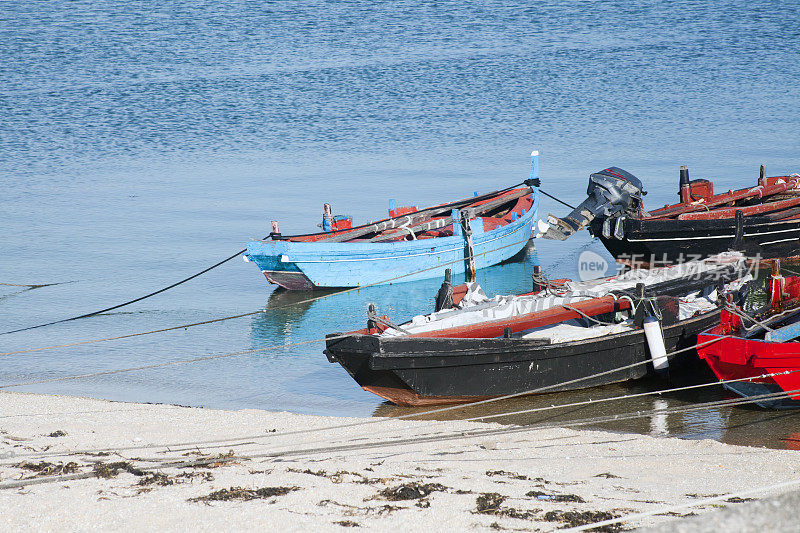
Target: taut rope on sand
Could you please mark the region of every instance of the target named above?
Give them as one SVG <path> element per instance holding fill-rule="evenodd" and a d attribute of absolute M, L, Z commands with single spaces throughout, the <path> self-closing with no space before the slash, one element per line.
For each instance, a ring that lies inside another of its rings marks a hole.
<path fill-rule="evenodd" d="M 274 458 L 290 456 L 294 457 L 312 455 L 323 453 L 327 455 L 337 452 L 346 452 L 424 443 L 446 441 L 517 433 L 544 429 L 577 427 L 594 424 L 605 421 L 628 420 L 646 417 L 667 412 L 680 413 L 732 405 L 745 405 L 793 393 L 800 392 L 799 390 L 768 394 L 755 397 L 704 403 L 667 410 L 659 409 L 626 413 L 573 421 L 558 424 L 530 425 L 470 431 L 459 431 L 449 434 L 436 434 L 428 436 L 419 436 L 380 442 L 334 445 L 298 450 L 296 446 L 303 443 L 291 443 L 283 446 L 292 446 L 291 450 L 265 452 L 243 456 L 213 457 L 190 461 L 180 461 L 172 463 L 162 463 L 153 467 L 144 467 L 139 470 L 149 471 L 167 468 L 182 468 L 205 465 L 213 463 L 246 459 Z M 0 483 L 0 489 L 17 488 L 26 484 L 40 484 L 94 477 L 95 473 L 67 474 Z M 61 452 L 59 455 L 76 455 L 90 452 Z"/>
<path fill-rule="evenodd" d="M 238 442 L 259 440 L 356 427 L 372 424 L 421 416 L 434 411 L 428 411 L 420 413 L 410 413 L 393 417 L 374 418 L 352 423 L 279 433 L 250 435 L 232 438 L 162 444 L 152 444 L 113 449 L 116 451 L 123 451 L 137 449 L 171 448 L 185 446 L 213 445 L 213 447 L 224 447 L 234 445 Z M 657 414 L 668 414 L 697 409 L 697 405 L 707 408 L 731 406 L 781 398 L 798 391 L 781 392 L 749 398 L 726 400 L 666 409 L 656 409 L 649 411 L 637 411 L 633 417 L 630 413 L 576 420 L 540 427 L 568 427 L 574 425 L 583 425 L 650 416 Z M 658 395 L 675 391 L 720 385 L 725 383 L 789 373 L 799 371 L 787 371 L 778 373 L 766 374 L 749 378 L 702 384 L 621 396 L 606 399 L 578 402 L 542 407 L 520 411 L 513 411 L 464 419 L 461 421 L 473 421 L 525 413 L 563 408 L 624 399 L 649 395 Z M 61 454 L 58 452 L 45 452 L 37 454 L 24 454 L 23 457 L 43 457 Z M 111 450 L 107 448 L 75 451 L 71 453 L 96 453 Z M 328 440 L 311 440 L 292 444 L 318 444 Z M 477 402 L 452 407 L 459 408 L 473 407 Z M 447 421 L 432 422 L 433 425 L 443 424 Z"/>

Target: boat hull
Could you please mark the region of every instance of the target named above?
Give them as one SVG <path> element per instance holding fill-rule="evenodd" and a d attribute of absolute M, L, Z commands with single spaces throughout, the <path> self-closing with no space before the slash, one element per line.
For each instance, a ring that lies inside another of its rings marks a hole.
<path fill-rule="evenodd" d="M 602 228 L 603 221 L 596 219 L 591 226 L 592 234 L 598 237 L 609 252 L 619 261 L 678 263 L 712 256 L 727 251 L 742 252 L 746 257 L 766 259 L 793 257 L 800 254 L 800 219 L 774 221 L 762 216 L 745 217 L 741 231 L 737 232 L 734 218 L 707 220 L 686 220 L 664 219 L 642 220 L 628 218 L 623 222 L 623 239 L 603 237 Z"/>
<path fill-rule="evenodd" d="M 777 384 L 771 383 L 762 383 L 739 382 L 735 383 L 729 383 L 722 385 L 727 389 L 742 397 L 749 398 L 771 394 L 781 393 L 782 389 Z M 800 402 L 786 398 L 766 400 L 754 402 L 761 407 L 771 409 L 793 409 L 800 406 Z"/>
<path fill-rule="evenodd" d="M 748 339 L 733 335 L 717 335 L 713 329 L 698 336 L 698 343 L 710 343 L 700 348 L 697 353 L 709 366 L 720 381 L 751 379 L 749 381 L 726 384 L 726 388 L 746 397 L 781 391 L 787 392 L 787 398 L 777 402 L 761 402 L 764 406 L 785 408 L 791 406 L 800 407 L 800 344 L 793 342 L 780 343 L 757 339 Z M 770 377 L 758 377 L 766 374 L 778 374 Z"/>
<path fill-rule="evenodd" d="M 495 338 L 485 339 L 453 338 L 391 337 L 357 334 L 328 340 L 325 352 L 330 362 L 341 364 L 361 387 L 399 405 L 412 406 L 466 402 L 547 388 L 546 392 L 573 390 L 641 378 L 654 372 L 643 330 L 638 330 L 591 339 L 555 344 L 536 339 Z M 665 344 L 668 352 L 696 345 L 697 334 L 713 325 L 719 318 L 719 311 L 711 312 L 664 327 Z M 695 350 L 687 350 L 670 362 L 672 368 L 679 368 L 695 357 Z M 572 383 L 567 382 L 604 372 L 609 373 Z"/>
<path fill-rule="evenodd" d="M 257 265 L 269 281 L 290 290 L 379 285 L 442 277 L 447 268 L 455 275 L 465 272 L 465 240 L 461 235 L 434 238 L 377 243 L 357 242 L 300 242 L 285 240 L 250 241 L 244 256 Z M 535 188 L 528 210 L 513 222 L 489 231 L 484 231 L 482 219 L 476 219 L 471 222 L 476 270 L 500 263 L 517 255 L 528 243 L 538 212 L 539 193 Z"/>

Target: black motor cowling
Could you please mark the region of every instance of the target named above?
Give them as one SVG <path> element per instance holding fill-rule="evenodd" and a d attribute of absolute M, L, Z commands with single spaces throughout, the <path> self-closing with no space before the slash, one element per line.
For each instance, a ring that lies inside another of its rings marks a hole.
<path fill-rule="evenodd" d="M 607 218 L 624 212 L 635 213 L 641 209 L 644 192 L 641 181 L 629 172 L 616 167 L 610 167 L 590 175 L 587 191 L 588 198 L 563 219 L 550 215 L 548 217 L 549 229 L 544 233 L 543 237 L 556 240 L 564 240 L 587 225 L 598 216 Z"/>

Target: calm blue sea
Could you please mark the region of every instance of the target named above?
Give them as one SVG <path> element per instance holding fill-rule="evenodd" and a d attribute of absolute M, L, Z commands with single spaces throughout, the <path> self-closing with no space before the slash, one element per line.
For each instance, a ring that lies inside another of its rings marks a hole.
<path fill-rule="evenodd" d="M 762 162 L 770 175 L 800 171 L 800 8 L 794 3 L 773 1 L 635 2 L 258 2 L 29 0 L 3 3 L 0 20 L 0 283 L 59 284 L 30 290 L 0 285 L 0 330 L 8 330 L 93 311 L 160 288 L 216 262 L 269 232 L 269 220 L 279 220 L 284 233 L 314 232 L 326 201 L 359 223 L 385 215 L 388 199 L 421 206 L 504 187 L 526 178 L 531 148 L 540 149 L 543 189 L 574 204 L 583 200 L 588 174 L 614 164 L 639 176 L 648 188 L 647 206 L 675 201 L 679 165 L 688 164 L 693 178 L 712 178 L 719 190 L 755 183 Z M 0 385 L 115 369 L 314 339 L 364 326 L 367 301 L 398 321 L 430 309 L 439 280 L 370 289 L 298 306 L 294 295 L 275 293 L 253 265 L 236 260 L 172 291 L 106 315 L 0 337 L 0 352 L 121 335 L 264 309 L 261 315 L 155 335 L 0 358 Z M 255 408 L 335 415 L 370 415 L 382 402 L 360 389 L 340 367 L 327 363 L 320 344 L 167 368 L 25 387 L 17 390 L 228 408 Z M 565 243 L 537 242 L 539 262 L 555 278 L 576 274 L 576 256 L 585 249 L 606 253 L 584 233 Z M 534 256 L 480 272 L 479 279 L 489 293 L 527 290 Z M 566 208 L 545 199 L 541 213 L 565 214 Z"/>

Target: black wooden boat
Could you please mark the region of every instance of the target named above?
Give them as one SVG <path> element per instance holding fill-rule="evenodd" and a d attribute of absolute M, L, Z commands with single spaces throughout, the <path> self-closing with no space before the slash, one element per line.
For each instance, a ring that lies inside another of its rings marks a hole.
<path fill-rule="evenodd" d="M 670 264 L 707 257 L 728 251 L 738 251 L 751 258 L 772 259 L 800 255 L 800 175 L 766 177 L 763 165 L 756 186 L 714 195 L 712 182 L 705 180 L 689 180 L 688 169 L 681 167 L 679 194 L 681 202 L 648 212 L 643 209 L 642 200 L 643 192 L 641 182 L 626 171 L 613 167 L 591 175 L 588 193 L 590 197 L 571 213 L 562 219 L 549 215 L 550 228 L 543 237 L 563 240 L 586 225 L 618 261 L 654 264 Z"/>
<path fill-rule="evenodd" d="M 554 293 L 552 288 L 538 293 L 496 298 L 474 305 L 441 311 L 398 325 L 374 316 L 366 329 L 349 333 L 329 335 L 325 352 L 330 362 L 341 364 L 361 387 L 399 405 L 424 405 L 466 402 L 546 388 L 546 392 L 584 388 L 644 377 L 654 371 L 651 354 L 643 328 L 633 326 L 632 307 L 644 309 L 631 290 L 642 278 L 633 271 L 601 283 L 569 283 L 567 293 Z M 706 265 L 705 270 L 685 275 L 666 268 L 656 270 L 668 274 L 666 281 L 648 285 L 649 296 L 657 295 L 657 313 L 661 313 L 664 344 L 667 353 L 694 346 L 698 333 L 718 322 L 719 310 L 713 303 L 685 318 L 680 317 L 678 297 L 706 290 L 722 281 L 729 288 L 740 289 L 746 276 L 743 260 L 727 265 Z M 584 328 L 589 336 L 555 343 L 552 338 L 525 338 L 538 330 L 546 335 L 568 322 Z M 588 330 L 612 326 L 597 326 L 583 315 L 605 320 L 616 317 L 631 325 L 615 330 Z M 481 320 L 496 310 L 511 305 L 520 311 L 499 320 Z M 694 359 L 696 351 L 688 350 L 669 365 Z M 605 291 L 604 286 L 624 288 Z"/>

